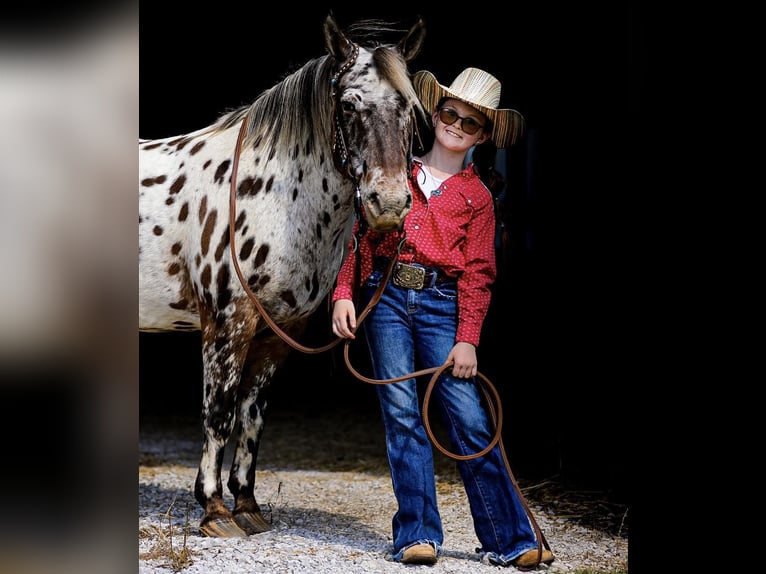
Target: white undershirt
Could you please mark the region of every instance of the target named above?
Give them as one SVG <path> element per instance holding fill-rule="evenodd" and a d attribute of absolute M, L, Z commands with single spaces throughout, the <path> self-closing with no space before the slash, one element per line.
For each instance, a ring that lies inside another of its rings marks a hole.
<path fill-rule="evenodd" d="M 438 189 L 445 179 L 436 179 L 427 168 L 423 164 L 421 172 L 426 178 L 420 177 L 418 179 L 419 186 L 428 200 L 433 192 Z"/>

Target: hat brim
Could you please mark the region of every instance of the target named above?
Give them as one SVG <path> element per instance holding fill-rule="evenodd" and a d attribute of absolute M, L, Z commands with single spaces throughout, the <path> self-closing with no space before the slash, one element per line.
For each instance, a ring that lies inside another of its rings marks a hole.
<path fill-rule="evenodd" d="M 468 100 L 452 92 L 446 87 L 440 84 L 432 73 L 428 71 L 419 71 L 413 75 L 413 85 L 423 106 L 428 113 L 433 113 L 438 103 L 443 97 L 447 97 L 459 100 L 475 108 L 484 114 L 492 123 L 492 131 L 490 138 L 498 148 L 506 148 L 516 143 L 523 133 L 525 125 L 524 117 L 518 111 L 511 109 L 496 109 L 483 106 Z"/>

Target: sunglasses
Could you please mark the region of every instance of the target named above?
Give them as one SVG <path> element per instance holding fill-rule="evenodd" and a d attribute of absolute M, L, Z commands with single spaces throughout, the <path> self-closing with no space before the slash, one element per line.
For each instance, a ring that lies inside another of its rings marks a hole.
<path fill-rule="evenodd" d="M 462 131 L 469 135 L 475 134 L 479 130 L 485 127 L 484 125 L 480 124 L 474 119 L 470 117 L 461 117 L 454 109 L 445 107 L 438 110 L 438 117 L 440 121 L 446 125 L 453 125 L 458 119 L 461 120 L 461 126 Z"/>

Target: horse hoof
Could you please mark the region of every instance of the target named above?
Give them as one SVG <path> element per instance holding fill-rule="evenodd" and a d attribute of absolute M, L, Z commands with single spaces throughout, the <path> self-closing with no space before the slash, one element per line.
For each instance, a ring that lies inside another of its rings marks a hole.
<path fill-rule="evenodd" d="M 234 520 L 230 518 L 217 518 L 200 525 L 199 530 L 203 535 L 211 537 L 243 537 L 248 535 L 244 530 L 240 528 Z"/>
<path fill-rule="evenodd" d="M 238 526 L 249 535 L 262 533 L 272 529 L 271 525 L 267 522 L 260 513 L 243 512 L 245 513 L 235 514 L 235 520 Z"/>

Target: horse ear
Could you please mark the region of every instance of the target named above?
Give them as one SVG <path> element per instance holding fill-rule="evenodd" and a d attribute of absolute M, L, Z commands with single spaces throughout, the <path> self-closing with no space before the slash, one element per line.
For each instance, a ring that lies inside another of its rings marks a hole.
<path fill-rule="evenodd" d="M 410 62 L 419 54 L 422 48 L 425 36 L 425 24 L 423 18 L 419 16 L 417 20 L 410 29 L 405 38 L 404 38 L 399 42 L 398 47 L 402 53 L 405 61 Z"/>
<path fill-rule="evenodd" d="M 338 61 L 345 61 L 350 54 L 352 45 L 341 30 L 332 14 L 328 14 L 323 27 L 324 31 L 325 45 L 328 52 Z"/>

